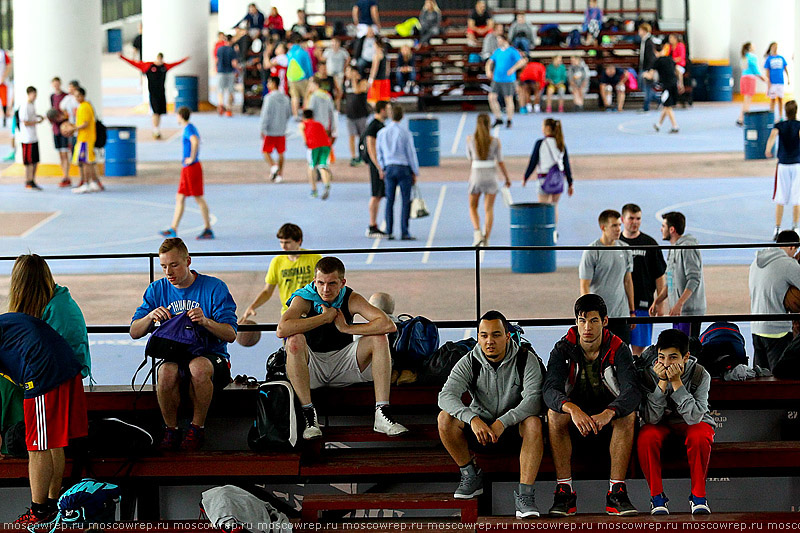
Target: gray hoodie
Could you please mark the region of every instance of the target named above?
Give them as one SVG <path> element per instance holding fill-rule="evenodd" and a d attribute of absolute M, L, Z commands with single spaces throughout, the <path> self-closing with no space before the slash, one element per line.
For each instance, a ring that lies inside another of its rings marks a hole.
<path fill-rule="evenodd" d="M 683 386 L 674 391 L 670 384 L 663 393 L 657 384 L 653 390 L 643 397 L 641 408 L 642 421 L 649 424 L 656 424 L 663 421 L 668 424 L 681 424 L 694 425 L 701 422 L 705 422 L 712 426 L 716 427 L 708 405 L 708 398 L 711 381 L 711 375 L 703 368 L 704 376 L 696 387 L 692 382 L 697 360 L 691 355 L 685 365 L 681 379 Z M 655 384 L 660 380 L 656 375 L 651 363 L 649 370 Z"/>
<path fill-rule="evenodd" d="M 329 133 L 331 137 L 336 137 L 337 129 L 337 118 L 334 104 L 332 99 L 328 93 L 322 90 L 318 90 L 311 94 L 309 98 L 307 107 L 313 111 L 313 119 L 322 124 L 325 129 Z"/>
<path fill-rule="evenodd" d="M 698 249 L 679 250 L 671 249 L 668 254 L 666 274 L 668 290 L 668 298 L 669 306 L 673 307 L 683 293 L 686 288 L 693 292 L 682 308 L 682 315 L 702 315 L 706 313 L 706 300 L 701 253 Z M 675 245 L 698 245 L 697 239 L 692 234 L 685 234 L 676 241 Z"/>
<path fill-rule="evenodd" d="M 790 257 L 781 248 L 766 248 L 757 252 L 749 271 L 749 283 L 752 314 L 785 313 L 786 311 L 783 305 L 784 298 L 790 286 L 800 287 L 800 262 Z M 751 331 L 755 334 L 778 334 L 790 332 L 792 328 L 791 320 L 776 322 L 755 321 L 751 323 Z"/>
<path fill-rule="evenodd" d="M 491 365 L 478 345 L 457 362 L 438 396 L 438 404 L 441 409 L 468 425 L 475 415 L 489 421 L 500 420 L 505 428 L 518 424 L 528 417 L 540 415 L 542 411 L 542 390 L 543 378 L 538 358 L 528 351 L 523 383 L 520 384 L 516 366 L 519 347 L 515 342 L 511 341 L 508 346 L 506 355 L 496 371 Z M 469 391 L 473 379 L 472 360 L 476 359 L 483 365 L 476 383 L 477 390 L 469 406 L 464 405 L 461 398 L 464 393 Z"/>
<path fill-rule="evenodd" d="M 269 93 L 263 100 L 260 117 L 260 126 L 262 135 L 277 137 L 286 135 L 287 126 L 288 122 L 292 115 L 290 99 L 280 89 Z"/>

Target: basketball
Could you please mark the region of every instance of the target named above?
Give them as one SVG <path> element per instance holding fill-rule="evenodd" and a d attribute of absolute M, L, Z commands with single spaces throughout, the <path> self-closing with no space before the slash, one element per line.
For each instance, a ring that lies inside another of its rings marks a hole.
<path fill-rule="evenodd" d="M 46 118 L 52 123 L 57 123 L 61 117 L 61 114 L 59 110 L 55 108 L 52 108 L 48 110 L 46 114 Z"/>
<path fill-rule="evenodd" d="M 247 347 L 251 347 L 258 343 L 261 337 L 261 331 L 240 331 L 237 335 L 237 342 L 241 345 Z M 243 321 L 242 320 L 241 324 L 252 325 L 257 324 L 254 321 L 247 319 Z"/>
<path fill-rule="evenodd" d="M 783 304 L 786 310 L 793 313 L 800 312 L 800 289 L 794 286 L 790 286 L 784 298 Z"/>
<path fill-rule="evenodd" d="M 68 137 L 73 135 L 74 131 L 74 128 L 72 124 L 67 121 L 64 121 L 60 126 L 60 130 L 61 134 Z"/>

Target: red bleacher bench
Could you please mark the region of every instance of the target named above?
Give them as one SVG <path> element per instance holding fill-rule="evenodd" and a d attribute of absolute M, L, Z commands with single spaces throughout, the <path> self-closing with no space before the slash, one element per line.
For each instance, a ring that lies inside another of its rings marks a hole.
<path fill-rule="evenodd" d="M 321 494 L 307 495 L 303 498 L 302 517 L 304 523 L 318 522 L 320 511 L 333 510 L 401 509 L 456 509 L 460 510 L 461 523 L 476 523 L 478 515 L 478 499 L 457 499 L 449 494 L 420 493 L 416 494 L 382 493 L 361 493 L 359 494 L 339 494 L 325 495 Z"/>

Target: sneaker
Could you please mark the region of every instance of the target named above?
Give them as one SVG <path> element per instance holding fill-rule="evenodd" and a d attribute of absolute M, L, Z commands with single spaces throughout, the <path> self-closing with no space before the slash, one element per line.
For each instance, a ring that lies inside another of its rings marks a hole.
<path fill-rule="evenodd" d="M 563 113 L 564 112 L 564 108 L 563 104 L 559 104 L 558 107 L 558 111 L 559 113 Z"/>
<path fill-rule="evenodd" d="M 186 432 L 180 446 L 181 451 L 192 452 L 200 450 L 204 443 L 205 437 L 205 429 L 191 423 L 189 428 Z"/>
<path fill-rule="evenodd" d="M 225 114 L 228 117 L 232 117 L 232 112 L 233 111 L 227 110 Z"/>
<path fill-rule="evenodd" d="M 38 191 L 42 191 L 42 189 L 39 185 L 34 182 L 28 182 L 24 185 L 27 190 Z"/>
<path fill-rule="evenodd" d="M 45 524 L 53 522 L 57 516 L 57 511 L 48 512 L 45 516 L 37 516 L 30 507 L 27 512 L 22 515 L 15 520 L 13 524 L 32 526 L 40 524 Z"/>
<path fill-rule="evenodd" d="M 203 232 L 196 237 L 197 240 L 210 240 L 215 238 L 213 231 L 209 228 L 205 228 Z"/>
<path fill-rule="evenodd" d="M 493 128 L 495 127 L 502 126 L 503 122 L 502 119 L 498 118 L 496 118 L 492 126 Z"/>
<path fill-rule="evenodd" d="M 536 505 L 534 494 L 519 494 L 515 491 L 514 491 L 516 518 L 520 519 L 525 518 L 539 517 L 540 513 Z"/>
<path fill-rule="evenodd" d="M 689 502 L 691 510 L 691 514 L 696 515 L 700 515 L 711 514 L 710 508 L 708 504 L 707 498 L 703 497 L 695 497 L 694 495 L 690 494 Z"/>
<path fill-rule="evenodd" d="M 653 127 L 656 132 L 660 132 L 660 124 L 659 126 L 656 122 L 655 124 L 654 122 Z"/>
<path fill-rule="evenodd" d="M 669 132 L 671 134 L 675 134 L 679 133 L 679 128 L 671 128 Z"/>
<path fill-rule="evenodd" d="M 534 107 L 534 111 L 535 113 L 539 113 L 541 112 L 541 108 L 540 104 L 535 104 Z"/>
<path fill-rule="evenodd" d="M 70 179 L 71 178 L 66 177 L 64 178 L 63 178 L 59 184 L 59 188 L 64 188 L 71 187 L 72 183 Z"/>
<path fill-rule="evenodd" d="M 510 129 L 512 126 L 512 122 L 510 119 L 506 121 L 506 125 L 507 129 Z"/>
<path fill-rule="evenodd" d="M 374 425 L 373 427 L 374 431 L 383 433 L 389 436 L 397 436 L 408 432 L 408 429 L 404 426 L 393 420 L 391 413 L 391 409 L 389 405 L 383 405 L 375 409 Z"/>
<path fill-rule="evenodd" d="M 81 185 L 72 189 L 72 193 L 77 194 L 84 194 L 90 192 L 89 185 L 88 183 L 85 183 Z"/>
<path fill-rule="evenodd" d="M 462 470 L 460 482 L 454 494 L 454 498 L 459 499 L 469 499 L 483 494 L 483 473 L 481 469 L 474 465 L 473 469 L 474 473 L 469 473 Z"/>
<path fill-rule="evenodd" d="M 163 451 L 169 451 L 176 450 L 180 447 L 181 443 L 180 438 L 180 430 L 175 428 L 170 428 L 168 427 L 164 429 L 164 434 L 162 439 L 159 445 L 159 449 Z"/>
<path fill-rule="evenodd" d="M 360 161 L 357 158 L 353 157 L 355 158 L 351 158 L 350 163 L 349 163 L 351 167 L 356 167 L 359 165 Z"/>
<path fill-rule="evenodd" d="M 383 232 L 376 226 L 369 226 L 367 232 L 366 231 L 366 236 L 370 238 L 378 238 L 385 237 L 387 234 Z"/>
<path fill-rule="evenodd" d="M 305 422 L 305 427 L 302 436 L 304 440 L 312 440 L 321 438 L 322 434 L 320 426 L 318 422 L 317 414 L 315 408 L 313 407 L 302 409 Z"/>
<path fill-rule="evenodd" d="M 154 131 L 153 134 L 153 138 L 156 140 L 160 140 L 162 137 L 160 131 Z"/>
<path fill-rule="evenodd" d="M 520 114 L 527 114 L 529 112 L 526 106 L 524 106 L 519 109 Z"/>
<path fill-rule="evenodd" d="M 321 200 L 325 200 L 329 197 L 330 193 L 330 185 L 326 185 L 323 192 L 322 197 L 321 195 Z"/>
<path fill-rule="evenodd" d="M 740 127 L 743 127 L 743 122 L 744 121 L 736 119 L 738 120 L 736 120 L 736 125 Z"/>
<path fill-rule="evenodd" d="M 389 240 L 395 240 L 396 237 L 392 234 L 387 234 L 387 237 L 385 237 Z"/>
<path fill-rule="evenodd" d="M 270 170 L 270 175 L 269 177 L 270 181 L 275 182 L 278 175 L 278 173 L 279 169 L 277 165 L 273 165 Z"/>
<path fill-rule="evenodd" d="M 667 505 L 667 503 L 669 500 L 663 492 L 661 494 L 651 497 L 651 508 L 650 515 L 668 515 L 669 511 Z"/>
<path fill-rule="evenodd" d="M 168 238 L 176 238 L 177 236 L 176 230 L 169 228 L 169 229 L 159 232 L 163 237 Z"/>
<path fill-rule="evenodd" d="M 572 516 L 576 514 L 577 510 L 577 495 L 568 484 L 558 484 L 555 491 L 553 504 L 548 514 L 552 516 Z"/>
<path fill-rule="evenodd" d="M 100 192 L 104 190 L 104 188 L 100 183 L 96 181 L 93 181 L 88 184 L 88 192 Z"/>
<path fill-rule="evenodd" d="M 482 244 L 484 238 L 483 235 L 480 230 L 473 230 L 474 234 L 472 245 L 473 246 L 478 246 Z"/>
<path fill-rule="evenodd" d="M 546 113 L 552 113 L 552 107 L 553 106 L 550 105 L 546 106 Z"/>
<path fill-rule="evenodd" d="M 779 233 L 781 232 L 781 230 L 780 226 L 776 226 L 773 233 L 772 237 L 772 241 L 776 241 Z"/>
<path fill-rule="evenodd" d="M 224 110 L 223 106 L 219 105 L 218 104 L 217 110 L 219 115 L 222 116 L 224 114 Z"/>
<path fill-rule="evenodd" d="M 525 106 L 527 111 L 527 112 L 532 113 L 533 111 L 533 107 L 530 103 Z M 538 113 L 538 110 L 537 111 Z"/>
<path fill-rule="evenodd" d="M 401 236 L 401 240 L 406 241 L 413 241 L 417 240 L 416 237 L 413 236 L 409 234 L 407 235 L 405 235 Z"/>
<path fill-rule="evenodd" d="M 317 190 L 312 190 L 310 193 L 310 197 L 312 198 L 316 198 L 318 197 L 318 193 Z"/>
<path fill-rule="evenodd" d="M 282 176 L 279 174 L 277 174 L 273 180 L 274 183 L 281 183 L 283 180 Z"/>
<path fill-rule="evenodd" d="M 638 514 L 638 512 L 629 499 L 625 483 L 615 483 L 611 491 L 607 492 L 606 503 L 606 513 L 610 515 L 627 516 L 633 516 Z"/>

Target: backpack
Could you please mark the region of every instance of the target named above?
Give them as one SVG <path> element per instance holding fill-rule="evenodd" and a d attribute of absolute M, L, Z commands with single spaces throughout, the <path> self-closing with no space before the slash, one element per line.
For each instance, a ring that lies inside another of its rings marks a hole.
<path fill-rule="evenodd" d="M 633 68 L 629 67 L 625 70 L 629 73 L 626 85 L 628 90 L 633 91 L 638 91 L 638 79 L 636 71 Z"/>
<path fill-rule="evenodd" d="M 528 357 L 519 357 L 523 352 L 528 353 L 532 353 L 538 360 L 542 377 L 546 375 L 546 367 L 541 359 L 529 343 L 523 341 L 519 347 L 518 356 L 516 362 L 516 369 L 521 385 L 524 386 L 524 376 L 527 363 Z M 478 359 L 472 357 L 472 378 L 469 389 L 470 394 L 474 396 L 473 392 L 476 390 L 478 376 L 483 365 Z"/>
<path fill-rule="evenodd" d="M 784 379 L 800 379 L 800 337 L 796 337 L 789 344 L 771 370 L 773 375 L 777 378 Z"/>
<path fill-rule="evenodd" d="M 95 125 L 96 138 L 95 143 L 95 148 L 104 148 L 107 140 L 107 129 L 103 122 L 96 118 Z"/>
<path fill-rule="evenodd" d="M 225 531 L 267 530 L 284 531 L 292 531 L 292 525 L 288 517 L 268 502 L 262 500 L 251 493 L 239 487 L 230 485 L 215 487 L 203 492 L 200 507 L 201 511 L 215 529 Z"/>
<path fill-rule="evenodd" d="M 699 355 L 695 355 L 700 363 L 707 369 L 713 377 L 722 377 L 726 371 L 740 364 L 748 365 L 748 360 L 745 350 L 745 340 L 736 324 L 729 322 L 716 322 L 709 325 L 699 338 L 703 349 Z"/>
<path fill-rule="evenodd" d="M 266 362 L 266 371 L 265 382 L 274 381 L 285 380 L 287 379 L 286 370 L 286 355 L 285 348 L 281 347 L 275 352 L 268 356 Z"/>
<path fill-rule="evenodd" d="M 567 38 L 567 45 L 571 48 L 575 48 L 581 46 L 581 34 L 579 30 L 575 29 L 570 31 Z"/>
<path fill-rule="evenodd" d="M 474 348 L 477 342 L 473 337 L 455 342 L 449 341 L 437 349 L 433 354 L 422 366 L 419 372 L 416 383 L 422 385 L 432 384 L 443 385 L 449 376 L 452 369 L 461 358 Z"/>
<path fill-rule="evenodd" d="M 7 428 L 3 437 L 3 441 L 6 446 L 7 451 L 10 456 L 17 458 L 28 458 L 28 454 L 26 440 L 26 428 L 24 420 L 11 425 Z"/>
<path fill-rule="evenodd" d="M 152 450 L 155 443 L 153 435 L 145 429 L 135 424 L 113 417 L 90 420 L 88 427 L 88 453 L 90 457 L 142 457 Z"/>
<path fill-rule="evenodd" d="M 297 445 L 300 421 L 303 419 L 299 404 L 289 381 L 280 380 L 264 383 L 259 387 L 256 403 L 256 417 L 253 425 L 248 432 L 248 444 L 251 449 L 258 452 L 271 451 L 284 451 L 292 449 Z"/>
<path fill-rule="evenodd" d="M 397 317 L 401 320 L 397 325 L 397 337 L 392 346 L 392 355 L 406 366 L 418 367 L 434 353 L 439 346 L 439 335 L 437 326 L 428 319 L 421 316 L 411 317 L 411 315 L 404 314 Z"/>
<path fill-rule="evenodd" d="M 115 522 L 116 508 L 121 496 L 121 490 L 119 486 L 109 483 L 101 482 L 91 478 L 84 478 L 65 492 L 58 500 L 58 514 L 55 524 L 56 528 L 59 523 L 74 525 L 94 523 L 106 523 Z"/>
<path fill-rule="evenodd" d="M 367 132 L 366 131 L 359 137 L 358 150 L 359 156 L 362 160 L 368 164 L 375 164 L 371 160 L 369 153 L 367 148 L 366 141 Z"/>
<path fill-rule="evenodd" d="M 544 24 L 539 28 L 538 35 L 541 37 L 541 46 L 559 46 L 563 40 L 563 34 L 559 29 L 557 24 Z"/>

